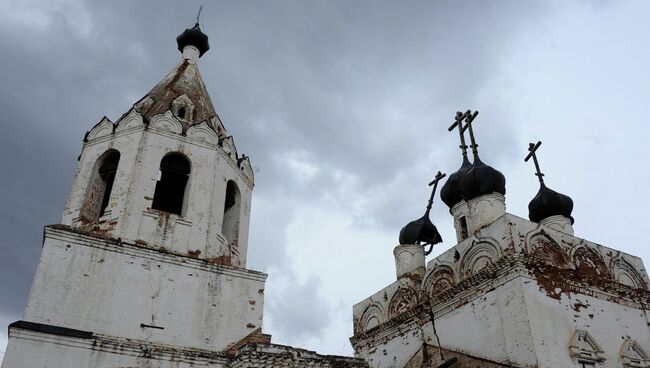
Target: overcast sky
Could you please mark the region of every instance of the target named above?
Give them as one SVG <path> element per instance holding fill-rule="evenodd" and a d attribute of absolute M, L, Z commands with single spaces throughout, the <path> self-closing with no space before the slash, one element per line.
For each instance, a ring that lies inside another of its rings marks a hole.
<path fill-rule="evenodd" d="M 508 212 L 527 218 L 527 204 L 539 188 L 532 164 L 522 162 L 529 142 L 543 140 L 538 156 L 549 187 L 573 197 L 576 235 L 650 260 L 650 248 L 647 239 L 650 173 L 648 162 L 650 67 L 650 1 L 617 1 L 298 1 L 205 1 L 201 27 L 210 37 L 211 50 L 200 59 L 199 67 L 219 115 L 234 138 L 239 152 L 249 155 L 256 170 L 248 267 L 268 272 L 264 330 L 273 335 L 273 341 L 336 354 L 353 354 L 348 339 L 352 334 L 352 305 L 395 280 L 392 251 L 401 227 L 422 215 L 429 195 L 427 184 L 438 169 L 449 174 L 460 166 L 457 134 L 446 133 L 456 110 L 480 110 L 474 126 L 482 159 L 506 174 Z M 105 115 L 115 122 L 180 60 L 174 38 L 193 23 L 200 1 L 148 1 L 0 0 L 0 168 L 0 359 L 5 346 L 7 324 L 21 318 L 41 248 L 42 226 L 58 222 L 86 131 Z M 452 218 L 437 196 L 431 218 L 445 238 L 432 256 L 455 245 Z"/>

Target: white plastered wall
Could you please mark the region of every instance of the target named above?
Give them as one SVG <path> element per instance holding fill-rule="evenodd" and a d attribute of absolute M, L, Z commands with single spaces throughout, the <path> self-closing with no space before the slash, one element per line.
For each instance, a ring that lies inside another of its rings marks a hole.
<path fill-rule="evenodd" d="M 211 265 L 199 260 L 162 253 L 125 244 L 121 245 L 61 230 L 47 228 L 41 257 L 23 320 L 104 334 L 179 346 L 193 347 L 219 351 L 246 336 L 262 325 L 263 297 L 266 274 L 231 267 Z M 162 329 L 141 326 L 141 324 L 162 327 Z"/>

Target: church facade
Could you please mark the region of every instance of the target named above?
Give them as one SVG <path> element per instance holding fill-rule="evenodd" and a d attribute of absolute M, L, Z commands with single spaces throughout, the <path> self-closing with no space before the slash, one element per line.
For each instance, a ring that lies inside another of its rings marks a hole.
<path fill-rule="evenodd" d="M 498 171 L 482 162 L 478 154 L 472 124 L 478 112 L 458 113 L 450 130 L 458 128 L 463 156 L 461 168 L 450 176 L 439 193 L 454 219 L 457 244 L 425 264 L 425 248 L 441 241 L 440 235 L 428 218 L 431 201 L 424 217 L 405 226 L 400 233 L 400 245 L 394 248 L 397 280 L 353 307 L 354 335 L 351 339 L 356 355 L 366 360 L 371 367 L 419 367 L 490 368 L 502 367 L 559 368 L 617 368 L 650 367 L 650 319 L 647 311 L 650 304 L 650 292 L 648 275 L 640 258 L 581 238 L 574 234 L 571 213 L 574 204 L 569 197 L 547 188 L 535 154 L 541 143 L 531 144 L 526 162 L 533 157 L 541 189 L 529 204 L 529 220 L 505 212 L 505 177 Z M 473 160 L 470 164 L 465 142 L 465 131 L 470 134 Z M 433 185 L 444 176 L 439 173 Z"/>
<path fill-rule="evenodd" d="M 59 224 L 45 226 L 42 252 L 23 318 L 9 326 L 9 342 L 1 368 L 146 367 L 359 367 L 366 366 L 362 359 L 320 355 L 314 352 L 271 343 L 271 336 L 262 332 L 264 297 L 266 274 L 246 268 L 249 218 L 254 177 L 249 158 L 238 153 L 233 140 L 216 113 L 199 72 L 197 61 L 209 48 L 208 39 L 197 24 L 176 38 L 182 60 L 168 75 L 114 123 L 105 117 L 86 134 L 75 177 Z"/>

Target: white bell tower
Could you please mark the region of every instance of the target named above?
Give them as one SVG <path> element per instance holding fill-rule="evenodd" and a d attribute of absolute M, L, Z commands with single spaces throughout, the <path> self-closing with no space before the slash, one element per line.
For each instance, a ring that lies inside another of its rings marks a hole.
<path fill-rule="evenodd" d="M 197 67 L 198 58 L 208 50 L 199 40 L 200 29 L 196 26 L 179 36 L 179 48 L 182 52 L 181 62 L 159 83 L 114 124 L 105 117 L 86 134 L 77 172 L 66 203 L 61 223 L 82 231 L 94 233 L 147 247 L 183 254 L 189 254 L 197 258 L 245 268 L 247 248 L 251 193 L 253 186 L 253 174 L 248 157 L 238 155 L 232 137 L 228 135 L 213 106 Z"/>
<path fill-rule="evenodd" d="M 246 269 L 249 219 L 254 178 L 248 157 L 239 154 L 213 106 L 197 66 L 198 59 L 209 49 L 208 39 L 197 24 L 177 37 L 181 61 L 168 75 L 114 123 L 105 117 L 86 134 L 76 173 L 60 223 L 45 227 L 42 253 L 23 319 L 10 326 L 8 346 L 2 368 L 27 367 L 95 367 L 140 366 L 142 359 L 154 359 L 156 367 L 227 366 L 229 350 L 248 341 L 269 342 L 270 337 L 261 333 L 264 290 L 267 274 Z"/>

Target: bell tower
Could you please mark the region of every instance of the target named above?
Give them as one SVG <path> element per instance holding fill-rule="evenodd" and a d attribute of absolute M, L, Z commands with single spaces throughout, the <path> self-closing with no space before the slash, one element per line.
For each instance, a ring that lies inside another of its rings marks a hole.
<path fill-rule="evenodd" d="M 156 249 L 161 249 L 244 268 L 246 261 L 250 204 L 254 178 L 248 157 L 237 153 L 233 139 L 226 130 L 214 108 L 198 69 L 198 59 L 209 50 L 208 38 L 200 29 L 198 23 L 193 28 L 185 30 L 176 40 L 182 55 L 180 63 L 115 123 L 105 117 L 86 134 L 75 178 L 65 205 L 61 223 L 72 228 Z"/>
<path fill-rule="evenodd" d="M 66 201 L 60 224 L 45 226 L 42 252 L 23 319 L 9 326 L 9 343 L 2 367 L 83 367 L 146 366 L 140 360 L 156 360 L 160 367 L 228 366 L 229 350 L 247 341 L 270 342 L 270 336 L 261 333 L 266 274 L 246 269 L 249 219 L 254 178 L 249 158 L 238 153 L 233 140 L 217 114 L 198 69 L 198 61 L 209 49 L 208 38 L 197 24 L 176 37 L 181 60 L 166 76 L 114 123 L 105 117 L 86 133 L 75 176 Z"/>

